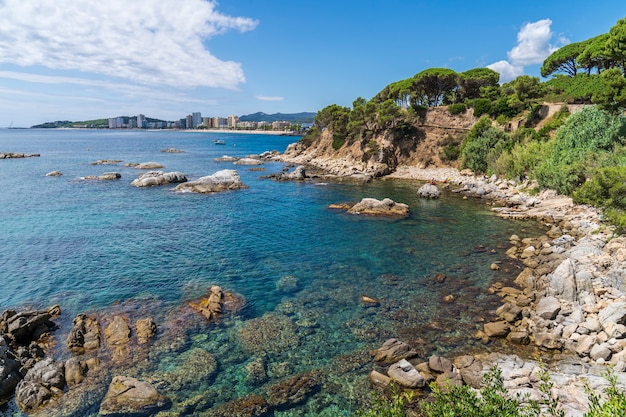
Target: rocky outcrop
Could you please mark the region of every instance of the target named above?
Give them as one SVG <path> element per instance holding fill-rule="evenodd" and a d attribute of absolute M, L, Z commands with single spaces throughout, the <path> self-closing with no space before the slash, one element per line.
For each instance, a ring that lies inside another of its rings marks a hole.
<path fill-rule="evenodd" d="M 122 160 L 115 160 L 108 159 L 104 160 L 100 160 L 90 163 L 93 165 L 114 165 L 122 162 Z"/>
<path fill-rule="evenodd" d="M 76 354 L 83 354 L 86 352 L 98 350 L 101 342 L 100 339 L 100 325 L 95 317 L 90 317 L 85 314 L 79 314 L 73 321 L 73 326 L 68 335 L 67 341 L 67 345 L 70 351 Z"/>
<path fill-rule="evenodd" d="M 216 162 L 234 162 L 238 160 L 239 158 L 231 156 L 225 155 L 224 156 L 212 159 Z"/>
<path fill-rule="evenodd" d="M 281 172 L 276 174 L 272 174 L 266 177 L 279 181 L 303 181 L 310 177 L 306 174 L 306 169 L 303 165 L 299 165 L 292 171 L 288 171 L 288 168 Z"/>
<path fill-rule="evenodd" d="M 146 344 L 156 335 L 157 331 L 157 326 L 152 318 L 146 318 L 137 320 L 136 325 L 136 333 L 137 339 L 139 344 Z"/>
<path fill-rule="evenodd" d="M 253 166 L 257 165 L 261 165 L 265 162 L 257 158 L 246 157 L 237 160 L 233 162 L 236 165 L 249 165 Z"/>
<path fill-rule="evenodd" d="M 52 318 L 60 315 L 61 311 L 59 306 L 56 305 L 47 310 L 35 310 L 20 312 L 9 310 L 5 311 L 0 319 L 0 332 L 6 334 L 18 343 L 23 342 L 35 341 L 57 327 L 51 320 Z"/>
<path fill-rule="evenodd" d="M 241 180 L 236 170 L 221 170 L 212 175 L 199 178 L 199 179 L 180 184 L 174 188 L 175 191 L 202 193 L 214 193 L 229 190 L 245 189 L 247 187 Z"/>
<path fill-rule="evenodd" d="M 129 343 L 131 334 L 131 330 L 127 319 L 121 316 L 115 315 L 112 321 L 106 328 L 104 332 L 104 338 L 108 345 L 112 346 L 116 346 L 125 345 Z"/>
<path fill-rule="evenodd" d="M 401 203 L 397 203 L 388 198 L 382 200 L 378 200 L 373 198 L 364 198 L 358 203 L 354 205 L 349 209 L 347 211 L 352 214 L 359 214 L 375 216 L 393 216 L 404 217 L 409 215 L 409 209 L 408 205 Z"/>
<path fill-rule="evenodd" d="M 55 170 L 55 171 L 48 172 L 46 175 L 48 177 L 52 177 L 61 176 L 63 175 L 62 172 L 58 171 Z"/>
<path fill-rule="evenodd" d="M 111 382 L 105 397 L 100 406 L 99 412 L 101 416 L 124 416 L 135 417 L 152 415 L 171 406 L 171 400 L 159 393 L 150 383 L 129 377 L 121 376 L 115 376 Z"/>
<path fill-rule="evenodd" d="M 131 186 L 138 187 L 160 186 L 160 185 L 176 183 L 182 183 L 187 181 L 187 177 L 183 173 L 179 172 L 171 172 L 165 173 L 162 171 L 151 171 L 141 175 L 136 179 L 131 182 Z"/>
<path fill-rule="evenodd" d="M 160 150 L 160 152 L 165 153 L 184 153 L 187 151 L 177 149 L 175 148 L 168 148 Z"/>
<path fill-rule="evenodd" d="M 373 354 L 375 362 L 387 363 L 387 364 L 396 362 L 404 359 L 408 359 L 417 356 L 417 351 L 411 348 L 409 345 L 394 338 L 391 338 L 384 342 L 384 344 L 377 350 Z"/>
<path fill-rule="evenodd" d="M 15 354 L 9 349 L 8 342 L 3 336 L 0 336 L 0 398 L 5 398 L 13 393 L 18 383 L 22 378 L 20 371 L 21 365 L 16 359 Z"/>
<path fill-rule="evenodd" d="M 20 409 L 25 412 L 30 412 L 43 406 L 52 399 L 62 395 L 65 384 L 64 368 L 63 363 L 58 363 L 49 358 L 39 362 L 31 369 L 27 373 L 22 381 L 17 385 L 15 393 L 15 400 Z"/>
<path fill-rule="evenodd" d="M 9 152 L 0 152 L 0 159 L 11 159 L 18 158 L 16 159 L 23 158 L 36 157 L 40 157 L 40 154 L 36 153 L 32 154 L 19 153 Z"/>

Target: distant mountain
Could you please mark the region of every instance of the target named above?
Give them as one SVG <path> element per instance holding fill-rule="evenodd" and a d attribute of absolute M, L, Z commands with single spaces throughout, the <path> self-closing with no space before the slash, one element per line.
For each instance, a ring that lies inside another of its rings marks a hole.
<path fill-rule="evenodd" d="M 313 123 L 314 118 L 317 113 L 310 112 L 306 112 L 287 114 L 278 113 L 272 114 L 268 114 L 261 112 L 256 113 L 247 115 L 243 115 L 239 117 L 239 121 L 259 122 L 263 122 L 286 121 L 294 123 Z"/>

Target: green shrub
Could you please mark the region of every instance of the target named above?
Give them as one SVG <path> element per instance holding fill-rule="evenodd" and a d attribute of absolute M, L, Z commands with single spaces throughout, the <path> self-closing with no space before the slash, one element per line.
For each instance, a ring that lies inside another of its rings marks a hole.
<path fill-rule="evenodd" d="M 580 204 L 588 204 L 605 209 L 605 214 L 608 220 L 615 225 L 620 233 L 626 230 L 626 166 L 615 166 L 599 168 L 594 171 L 591 179 L 585 183 L 573 193 L 573 201 Z"/>
<path fill-rule="evenodd" d="M 617 378 L 613 370 L 609 368 L 603 375 L 609 382 L 609 386 L 605 391 L 606 399 L 603 403 L 600 394 L 591 389 L 587 383 L 586 390 L 589 400 L 589 412 L 585 413 L 584 417 L 609 417 L 626 416 L 626 395 L 624 392 L 617 389 Z"/>
<path fill-rule="evenodd" d="M 365 411 L 358 412 L 357 415 L 363 417 L 404 417 L 405 415 L 404 411 L 405 405 L 411 402 L 414 395 L 413 391 L 406 392 L 402 393 L 397 386 L 392 384 L 391 387 L 391 399 L 386 399 L 377 392 L 374 392 L 374 403 L 373 407 Z"/>
<path fill-rule="evenodd" d="M 334 150 L 337 150 L 341 148 L 344 144 L 346 140 L 346 137 L 337 133 L 333 133 L 333 139 L 332 146 Z"/>
<path fill-rule="evenodd" d="M 505 152 L 500 155 L 493 165 L 493 170 L 498 176 L 502 176 L 510 179 L 527 177 L 531 171 L 541 160 L 544 150 L 544 143 L 536 141 L 532 141 L 525 144 L 518 143 L 514 145 L 510 151 Z"/>
<path fill-rule="evenodd" d="M 467 110 L 467 106 L 463 103 L 456 103 L 458 104 L 453 104 L 447 107 L 451 115 L 456 115 L 465 113 Z"/>
<path fill-rule="evenodd" d="M 473 107 L 474 108 L 473 115 L 476 117 L 480 117 L 482 116 L 490 113 L 492 109 L 491 102 L 492 101 L 487 98 L 481 98 L 474 100 L 474 104 Z"/>
<path fill-rule="evenodd" d="M 470 131 L 461 151 L 462 166 L 478 173 L 486 173 L 491 166 L 506 149 L 510 144 L 508 135 L 500 129 L 490 127 L 476 136 L 472 136 Z"/>

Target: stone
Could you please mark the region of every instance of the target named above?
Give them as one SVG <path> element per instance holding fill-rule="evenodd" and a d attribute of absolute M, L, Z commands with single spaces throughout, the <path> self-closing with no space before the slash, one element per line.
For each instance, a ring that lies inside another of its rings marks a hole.
<path fill-rule="evenodd" d="M 39 337 L 47 333 L 56 328 L 56 325 L 50 320 L 54 317 L 60 315 L 61 311 L 59 306 L 55 305 L 47 310 L 35 310 L 19 312 L 8 310 L 4 312 L 0 321 L 0 331 L 8 334 L 18 342 L 27 342 L 39 339 Z"/>
<path fill-rule="evenodd" d="M 0 335 L 0 399 L 4 398 L 13 394 L 15 389 L 15 388 L 22 378 L 20 372 L 21 364 L 16 360 L 14 355 L 10 350 L 7 344 L 7 341 L 3 335 Z"/>
<path fill-rule="evenodd" d="M 483 378 L 483 371 L 482 373 L 483 366 L 480 360 L 477 359 L 470 355 L 466 355 L 462 357 L 455 359 L 454 364 L 459 371 L 461 375 L 463 382 L 473 388 L 479 388 L 482 386 Z"/>
<path fill-rule="evenodd" d="M 526 345 L 530 343 L 529 336 L 529 335 L 527 331 L 516 331 L 509 333 L 506 338 L 509 342 L 520 345 Z"/>
<path fill-rule="evenodd" d="M 453 367 L 452 362 L 448 359 L 444 357 L 434 355 L 429 358 L 428 364 L 430 369 L 433 371 L 440 373 L 448 372 L 452 371 Z"/>
<path fill-rule="evenodd" d="M 22 412 L 31 412 L 40 408 L 54 398 L 62 395 L 65 384 L 64 369 L 63 363 L 56 362 L 49 358 L 36 363 L 33 368 L 26 373 L 23 380 L 18 383 L 15 392 L 15 401 Z"/>
<path fill-rule="evenodd" d="M 626 302 L 622 301 L 614 302 L 609 304 L 604 308 L 599 311 L 598 318 L 602 324 L 602 325 L 606 327 L 607 323 L 612 322 L 612 323 L 626 325 Z"/>
<path fill-rule="evenodd" d="M 238 165 L 250 165 L 248 166 L 262 165 L 264 162 L 256 158 L 245 157 L 233 162 L 233 164 Z"/>
<path fill-rule="evenodd" d="M 139 344 L 145 344 L 156 335 L 157 331 L 157 326 L 152 318 L 148 317 L 143 319 L 137 320 L 136 325 L 136 334 Z"/>
<path fill-rule="evenodd" d="M 104 399 L 101 404 L 99 412 L 101 416 L 124 416 L 135 417 L 152 415 L 171 406 L 171 401 L 166 397 L 161 394 L 149 383 L 134 378 L 122 376 L 115 376 L 110 384 Z"/>
<path fill-rule="evenodd" d="M 271 353 L 275 353 L 290 349 L 295 349 L 299 344 L 299 338 L 296 332 L 296 324 L 288 317 L 280 314 L 272 313 L 266 313 L 263 316 L 246 321 L 238 334 L 238 338 L 243 348 L 247 351 L 254 354 Z"/>
<path fill-rule="evenodd" d="M 107 172 L 103 174 L 98 176 L 93 175 L 87 176 L 84 177 L 85 180 L 89 180 L 108 181 L 117 180 L 121 178 L 121 174 L 117 172 Z"/>
<path fill-rule="evenodd" d="M 483 327 L 485 334 L 489 337 L 506 337 L 510 331 L 509 324 L 505 321 L 499 321 L 493 322 L 485 323 Z"/>
<path fill-rule="evenodd" d="M 391 382 L 391 378 L 375 370 L 372 370 L 368 376 L 369 381 L 373 384 L 376 385 L 380 386 L 385 387 L 389 386 Z"/>
<path fill-rule="evenodd" d="M 423 198 L 427 198 L 434 199 L 439 198 L 440 194 L 440 193 L 438 189 L 434 184 L 426 183 L 419 188 L 417 192 L 418 196 L 419 196 Z"/>
<path fill-rule="evenodd" d="M 201 193 L 213 193 L 230 190 L 236 190 L 248 188 L 241 180 L 236 170 L 221 170 L 209 176 L 202 177 L 194 181 L 190 181 L 177 185 L 174 189 L 175 191 Z"/>
<path fill-rule="evenodd" d="M 408 205 L 401 203 L 397 203 L 388 198 L 382 200 L 378 200 L 373 198 L 363 198 L 360 202 L 351 207 L 348 211 L 348 213 L 376 216 L 395 216 L 404 217 L 409 215 L 409 209 Z"/>
<path fill-rule="evenodd" d="M 534 339 L 535 345 L 546 349 L 553 350 L 559 350 L 563 348 L 563 342 L 558 335 L 550 332 L 539 332 L 534 334 Z"/>
<path fill-rule="evenodd" d="M 234 400 L 218 406 L 211 409 L 210 416 L 213 417 L 262 417 L 268 415 L 269 405 L 265 399 L 259 395 L 252 395 Z"/>
<path fill-rule="evenodd" d="M 558 299 L 552 296 L 548 296 L 543 298 L 537 303 L 536 308 L 536 314 L 540 317 L 546 320 L 554 320 L 561 309 L 561 305 Z"/>
<path fill-rule="evenodd" d="M 408 359 L 417 355 L 417 352 L 409 346 L 409 345 L 394 338 L 391 338 L 384 342 L 382 346 L 378 350 L 374 351 L 374 361 L 384 363 L 393 363 L 403 359 Z"/>
<path fill-rule="evenodd" d="M 100 348 L 100 326 L 96 318 L 88 316 L 84 314 L 79 314 L 73 321 L 73 326 L 68 335 L 67 344 L 69 350 L 76 354 L 82 354 L 86 352 L 96 350 Z"/>
<path fill-rule="evenodd" d="M 554 272 L 551 275 L 548 294 L 568 301 L 577 301 L 577 294 L 575 272 L 573 261 L 568 258 L 561 262 Z"/>
<path fill-rule="evenodd" d="M 598 344 L 594 345 L 589 353 L 589 355 L 592 359 L 597 361 L 600 359 L 604 360 L 602 361 L 608 361 L 611 356 L 611 351 L 606 344 L 602 343 L 604 344 Z"/>
<path fill-rule="evenodd" d="M 588 335 L 583 335 L 578 341 L 575 350 L 578 355 L 583 356 L 587 356 L 596 342 L 596 337 Z"/>
<path fill-rule="evenodd" d="M 84 378 L 87 368 L 86 363 L 80 360 L 76 357 L 72 357 L 65 362 L 65 377 L 68 387 L 72 387 L 82 382 Z"/>
<path fill-rule="evenodd" d="M 62 172 L 56 170 L 54 171 L 49 172 L 45 175 L 48 177 L 52 177 L 61 176 L 63 175 Z"/>
<path fill-rule="evenodd" d="M 438 375 L 435 381 L 440 388 L 445 391 L 454 386 L 459 387 L 463 385 L 463 380 L 460 373 L 450 371 L 442 374 Z"/>
<path fill-rule="evenodd" d="M 187 177 L 183 173 L 179 172 L 171 172 L 165 173 L 162 171 L 149 171 L 149 172 L 142 174 L 136 179 L 131 182 L 131 186 L 138 187 L 160 186 L 161 185 L 176 183 L 182 183 L 187 181 Z"/>
<path fill-rule="evenodd" d="M 145 163 L 140 163 L 136 165 L 135 166 L 136 169 L 142 169 L 140 170 L 151 169 L 149 170 L 163 168 L 163 165 L 157 162 L 143 162 Z"/>
<path fill-rule="evenodd" d="M 390 366 L 387 372 L 390 378 L 401 386 L 408 388 L 421 388 L 426 384 L 425 380 L 412 364 L 403 359 L 398 362 Z"/>
<path fill-rule="evenodd" d="M 104 335 L 105 339 L 108 344 L 113 346 L 126 345 L 130 341 L 131 331 L 127 319 L 116 315 L 113 320 L 105 330 Z"/>

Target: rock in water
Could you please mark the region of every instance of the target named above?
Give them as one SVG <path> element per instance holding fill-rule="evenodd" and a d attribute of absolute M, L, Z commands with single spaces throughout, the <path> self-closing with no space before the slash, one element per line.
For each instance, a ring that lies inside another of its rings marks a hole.
<path fill-rule="evenodd" d="M 136 333 L 139 344 L 143 344 L 147 343 L 150 339 L 156 335 L 157 330 L 157 326 L 155 322 L 154 322 L 152 318 L 147 318 L 143 319 L 137 320 L 136 325 Z"/>
<path fill-rule="evenodd" d="M 150 384 L 133 378 L 121 376 L 115 376 L 112 381 L 107 393 L 100 407 L 99 413 L 103 416 L 145 416 L 152 415 L 171 406 L 171 400 L 161 394 Z"/>
<path fill-rule="evenodd" d="M 4 336 L 0 336 L 0 398 L 3 398 L 12 395 L 17 385 L 22 378 L 22 376 L 19 371 L 21 366 L 19 362 L 15 360 L 14 356 L 7 345 L 7 341 Z"/>
<path fill-rule="evenodd" d="M 27 412 L 35 410 L 44 405 L 54 397 L 62 395 L 65 384 L 64 369 L 63 363 L 58 363 L 49 358 L 39 362 L 31 369 L 27 373 L 23 380 L 17 386 L 15 393 L 15 399 L 17 404 L 22 411 Z"/>
<path fill-rule="evenodd" d="M 397 203 L 388 198 L 382 200 L 378 200 L 373 198 L 364 198 L 358 203 L 351 207 L 348 211 L 349 213 L 379 216 L 399 216 L 403 217 L 409 215 L 409 209 L 408 205 L 401 203 Z"/>
<path fill-rule="evenodd" d="M 433 184 L 428 183 L 420 187 L 417 192 L 418 196 L 425 198 L 430 198 L 434 199 L 439 198 L 440 194 L 440 193 L 437 187 Z"/>
<path fill-rule="evenodd" d="M 209 176 L 202 177 L 197 180 L 180 184 L 174 188 L 175 191 L 183 191 L 199 193 L 213 193 L 228 190 L 234 190 L 248 188 L 241 180 L 236 170 L 221 170 Z"/>
<path fill-rule="evenodd" d="M 131 330 L 126 319 L 125 319 L 120 316 L 115 316 L 112 323 L 106 328 L 104 333 L 105 339 L 109 345 L 115 346 L 127 344 L 130 340 Z"/>
<path fill-rule="evenodd" d="M 100 345 L 100 326 L 96 319 L 80 313 L 73 321 L 73 327 L 68 335 L 67 344 L 68 348 L 74 353 L 78 354 L 82 354 L 88 351 L 99 349 Z"/>
<path fill-rule="evenodd" d="M 138 187 L 158 186 L 161 185 L 175 183 L 182 183 L 187 181 L 187 177 L 180 172 L 173 172 L 165 173 L 161 171 L 152 171 L 142 174 L 136 179 L 131 182 L 131 186 Z"/>

